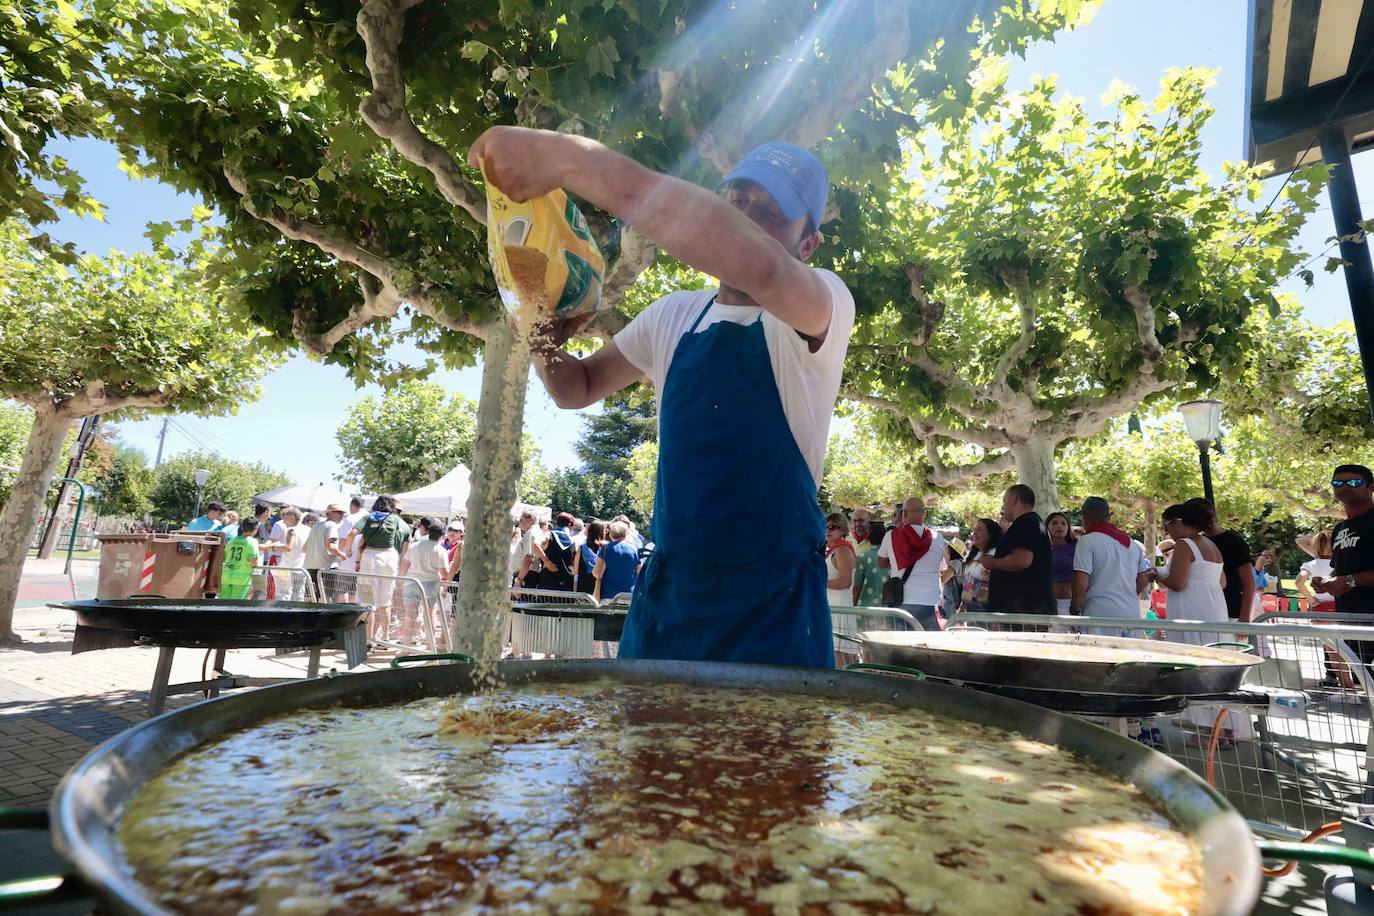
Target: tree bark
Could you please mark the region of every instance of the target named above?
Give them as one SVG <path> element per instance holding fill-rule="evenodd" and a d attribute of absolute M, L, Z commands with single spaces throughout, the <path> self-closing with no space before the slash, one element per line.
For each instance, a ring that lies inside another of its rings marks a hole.
<path fill-rule="evenodd" d="M 509 600 L 509 555 L 512 525 L 510 511 L 516 500 L 518 478 L 521 472 L 520 445 L 530 362 L 529 342 L 516 336 L 504 315 L 486 328 L 482 386 L 478 408 L 465 541 L 454 629 L 456 650 L 484 658 L 500 651 L 496 627 Z"/>
<path fill-rule="evenodd" d="M 1057 443 L 1051 439 L 1040 437 L 1033 437 L 1026 442 L 1012 447 L 1011 451 L 1014 458 L 1019 482 L 1028 485 L 1034 490 L 1036 498 L 1035 509 L 1042 518 L 1059 509 L 1054 453 Z"/>
<path fill-rule="evenodd" d="M 18 588 L 29 544 L 41 515 L 44 501 L 52 480 L 67 433 L 72 423 L 72 416 L 48 406 L 37 406 L 35 410 L 33 423 L 20 469 L 9 499 L 0 513 L 0 644 L 17 644 L 21 640 L 12 630 Z"/>

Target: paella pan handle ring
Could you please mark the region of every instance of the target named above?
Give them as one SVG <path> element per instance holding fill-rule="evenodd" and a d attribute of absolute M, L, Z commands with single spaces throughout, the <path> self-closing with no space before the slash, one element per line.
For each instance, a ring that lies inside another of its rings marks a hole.
<path fill-rule="evenodd" d="M 405 656 L 399 656 L 391 660 L 390 668 L 398 669 L 409 663 L 417 663 L 433 661 L 444 661 L 469 664 L 476 664 L 476 659 L 469 655 L 461 653 L 440 653 L 436 654 L 417 654 Z"/>
<path fill-rule="evenodd" d="M 926 680 L 926 674 L 919 669 L 895 665 L 875 663 L 857 662 L 845 666 L 844 671 L 870 671 L 879 673 L 903 675 L 922 681 Z"/>
<path fill-rule="evenodd" d="M 85 894 L 77 878 L 71 875 L 45 875 L 0 882 L 0 911 L 23 908 L 78 898 Z M 49 822 L 48 811 L 42 808 L 0 808 L 0 829 L 10 829 L 47 830 Z"/>
<path fill-rule="evenodd" d="M 1229 649 L 1249 654 L 1255 654 L 1255 646 L 1247 642 L 1227 641 L 1221 641 L 1207 644 L 1206 643 L 1205 648 Z"/>

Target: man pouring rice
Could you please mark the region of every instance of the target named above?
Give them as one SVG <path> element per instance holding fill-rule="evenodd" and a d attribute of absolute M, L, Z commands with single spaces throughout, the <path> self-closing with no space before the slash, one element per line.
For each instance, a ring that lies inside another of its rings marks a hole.
<path fill-rule="evenodd" d="M 740 661 L 822 667 L 833 665 L 822 521 L 816 494 L 854 313 L 853 297 L 836 274 L 803 263 L 816 251 L 830 183 L 814 155 L 790 143 L 766 143 L 745 156 L 722 183 L 723 196 L 649 169 L 585 137 L 500 126 L 487 131 L 472 148 L 471 162 L 482 160 L 490 181 L 517 201 L 563 188 L 635 227 L 676 259 L 718 279 L 720 289 L 677 291 L 657 300 L 598 352 L 580 360 L 561 348 L 587 318 L 561 322 L 533 346 L 536 366 L 552 399 L 562 408 L 582 409 L 647 376 L 658 400 L 660 450 L 653 525 L 656 548 L 639 577 L 620 648 L 621 657 Z M 720 508 L 735 514 L 725 525 L 749 519 L 757 529 L 751 538 L 726 538 Z"/>

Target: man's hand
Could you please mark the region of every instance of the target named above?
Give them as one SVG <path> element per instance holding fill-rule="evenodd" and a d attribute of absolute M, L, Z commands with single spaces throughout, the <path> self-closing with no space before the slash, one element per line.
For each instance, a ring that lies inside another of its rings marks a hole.
<path fill-rule="evenodd" d="M 587 142 L 575 136 L 549 131 L 507 126 L 496 126 L 485 131 L 471 147 L 467 160 L 475 168 L 485 167 L 488 178 L 504 193 L 516 202 L 523 202 L 562 187 L 564 183 L 559 166 L 568 158 L 569 148 Z"/>
<path fill-rule="evenodd" d="M 561 350 L 568 340 L 578 336 L 583 328 L 597 316 L 595 312 L 568 318 L 553 316 L 547 321 L 537 326 L 531 338 L 531 349 L 535 356 L 545 355 L 555 350 Z"/>
<path fill-rule="evenodd" d="M 1324 578 L 1314 577 L 1311 581 L 1311 586 L 1314 590 L 1337 597 L 1345 594 L 1351 590 L 1344 577 L 1336 577 Z"/>

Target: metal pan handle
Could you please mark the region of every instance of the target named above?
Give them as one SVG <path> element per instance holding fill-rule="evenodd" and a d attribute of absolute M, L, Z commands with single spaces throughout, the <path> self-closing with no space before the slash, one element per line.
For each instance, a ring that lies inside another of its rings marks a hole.
<path fill-rule="evenodd" d="M 908 676 L 920 681 L 926 680 L 925 673 L 915 668 L 886 664 L 857 662 L 845 666 L 844 671 L 870 671 Z"/>
<path fill-rule="evenodd" d="M 1124 661 L 1114 664 L 1112 668 L 1131 667 L 1156 667 L 1168 671 L 1191 670 L 1199 669 L 1201 665 L 1195 663 L 1154 661 L 1140 660 L 1142 661 Z"/>
<path fill-rule="evenodd" d="M 1230 649 L 1244 653 L 1255 654 L 1255 647 L 1251 644 L 1247 642 L 1225 641 L 1221 641 L 1204 645 L 1207 648 Z"/>
<path fill-rule="evenodd" d="M 389 667 L 396 670 L 406 664 L 433 661 L 445 661 L 470 664 L 476 664 L 476 659 L 469 655 L 461 653 L 441 653 L 437 654 L 415 654 L 393 658 Z"/>
<path fill-rule="evenodd" d="M 861 645 L 863 645 L 864 641 L 855 637 L 839 632 L 833 632 L 833 636 L 834 638 L 851 642 Z"/>
<path fill-rule="evenodd" d="M 1320 864 L 1346 867 L 1374 872 L 1374 858 L 1368 853 L 1357 849 L 1326 844 L 1272 841 L 1263 841 L 1258 843 L 1259 851 L 1264 858 L 1271 859 L 1308 862 Z"/>
<path fill-rule="evenodd" d="M 83 897 L 86 893 L 74 875 L 49 875 L 4 882 L 0 882 L 0 910 L 24 909 Z M 0 808 L 0 829 L 12 830 L 47 830 L 49 825 L 48 811 L 41 808 Z"/>

